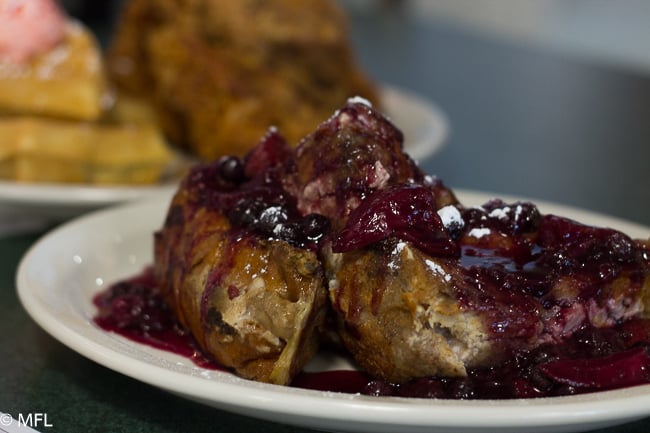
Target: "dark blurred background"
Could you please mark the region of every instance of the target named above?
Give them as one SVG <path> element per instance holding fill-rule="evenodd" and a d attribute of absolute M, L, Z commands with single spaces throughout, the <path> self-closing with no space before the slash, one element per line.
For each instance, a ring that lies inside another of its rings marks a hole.
<path fill-rule="evenodd" d="M 59 0 L 69 14 L 83 22 L 94 31 L 104 47 L 108 41 L 114 25 L 119 13 L 123 0 Z"/>

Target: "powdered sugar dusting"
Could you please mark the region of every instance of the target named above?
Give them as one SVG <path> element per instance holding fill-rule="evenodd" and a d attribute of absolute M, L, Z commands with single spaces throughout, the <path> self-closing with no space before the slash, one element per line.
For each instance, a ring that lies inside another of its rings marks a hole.
<path fill-rule="evenodd" d="M 446 272 L 440 265 L 429 259 L 426 259 L 425 262 L 428 267 L 436 274 L 442 276 L 445 281 L 448 282 L 452 279 L 451 275 Z"/>
<path fill-rule="evenodd" d="M 368 100 L 367 99 L 360 96 L 355 96 L 348 99 L 347 102 L 352 104 L 356 103 L 360 103 L 365 105 L 369 107 L 372 107 L 372 103 Z"/>
<path fill-rule="evenodd" d="M 468 236 L 473 237 L 479 239 L 490 234 L 491 230 L 488 228 L 474 228 L 469 231 Z"/>
<path fill-rule="evenodd" d="M 464 221 L 460 212 L 456 207 L 452 205 L 448 205 L 438 210 L 438 214 L 442 221 L 443 225 L 447 228 L 461 228 L 465 225 Z"/>

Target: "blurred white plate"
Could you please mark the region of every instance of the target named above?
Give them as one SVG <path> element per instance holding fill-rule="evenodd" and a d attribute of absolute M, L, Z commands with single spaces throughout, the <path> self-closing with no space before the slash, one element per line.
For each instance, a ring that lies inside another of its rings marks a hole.
<path fill-rule="evenodd" d="M 382 86 L 380 96 L 385 106 L 384 114 L 404 133 L 404 149 L 413 159 L 420 160 L 431 156 L 441 149 L 444 144 L 449 132 L 449 124 L 446 116 L 440 108 L 431 102 L 413 93 L 390 86 Z"/>
<path fill-rule="evenodd" d="M 133 201 L 154 197 L 159 194 L 168 195 L 176 189 L 177 183 L 171 183 L 162 185 L 129 187 L 100 187 L 77 185 L 51 184 L 22 184 L 14 182 L 0 181 L 0 236 L 30 231 L 41 230 L 54 223 L 60 222 L 87 212 L 118 203 Z"/>
<path fill-rule="evenodd" d="M 54 184 L 34 184 L 0 181 L 0 215 L 31 215 L 39 217 L 67 218 L 85 212 L 109 205 L 146 198 L 162 193 L 167 193 L 176 188 L 176 183 L 147 186 L 97 186 Z"/>
<path fill-rule="evenodd" d="M 109 187 L 82 185 L 19 183 L 7 181 L 0 181 L 0 235 L 24 228 L 51 222 L 59 222 L 92 210 L 124 202 L 143 199 L 174 188 L 175 184 L 145 186 L 141 187 Z M 383 86 L 380 91 L 385 107 L 384 112 L 405 135 L 405 150 L 415 159 L 425 158 L 433 154 L 441 148 L 448 134 L 448 124 L 445 116 L 439 108 L 418 96 L 390 86 Z"/>
<path fill-rule="evenodd" d="M 115 281 L 137 274 L 152 263 L 153 232 L 161 226 L 170 197 L 161 198 L 100 211 L 64 224 L 39 240 L 22 258 L 17 275 L 18 294 L 25 309 L 38 324 L 55 338 L 86 357 L 123 374 L 181 396 L 207 405 L 257 418 L 318 429 L 345 432 L 366 432 L 437 433 L 460 431 L 469 433 L 538 432 L 577 432 L 623 423 L 650 415 L 650 385 L 577 396 L 523 400 L 471 401 L 376 397 L 315 391 L 260 383 L 242 379 L 228 373 L 200 368 L 185 358 L 130 341 L 116 334 L 104 331 L 95 325 L 92 319 L 96 311 L 92 303 L 93 295 Z M 614 227 L 636 237 L 649 237 L 650 228 L 568 207 L 538 202 L 541 212 L 561 214 L 592 224 Z M 492 197 L 486 194 L 457 191 L 458 196 L 466 205 L 480 205 Z M 310 370 L 340 368 L 339 360 L 329 358 L 310 364 Z"/>

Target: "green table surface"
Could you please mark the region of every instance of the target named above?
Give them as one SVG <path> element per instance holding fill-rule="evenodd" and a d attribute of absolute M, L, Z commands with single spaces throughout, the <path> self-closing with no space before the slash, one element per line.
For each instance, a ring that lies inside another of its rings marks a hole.
<path fill-rule="evenodd" d="M 460 31 L 443 24 L 423 20 L 408 12 L 389 13 L 379 7 L 351 14 L 351 28 L 361 63 L 378 80 L 415 92 L 437 104 L 447 115 L 452 130 L 443 151 L 419 162 L 426 172 L 439 175 L 452 187 L 520 195 L 568 204 L 650 225 L 650 76 L 528 46 L 518 45 Z M 44 232 L 2 236 L 0 240 L 0 411 L 14 415 L 46 414 L 48 426 L 40 424 L 39 431 L 67 433 L 110 432 L 239 432 L 243 433 L 306 432 L 311 430 L 232 414 L 185 400 L 105 368 L 72 351 L 40 329 L 19 304 L 14 280 L 17 264 L 27 250 Z M 650 418 L 599 432 L 650 432 Z"/>

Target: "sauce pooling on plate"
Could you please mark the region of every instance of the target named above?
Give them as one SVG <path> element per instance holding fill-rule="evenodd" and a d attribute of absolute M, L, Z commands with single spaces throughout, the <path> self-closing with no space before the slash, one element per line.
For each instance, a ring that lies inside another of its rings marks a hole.
<path fill-rule="evenodd" d="M 404 384 L 392 384 L 372 379 L 362 371 L 347 371 L 303 372 L 296 377 L 291 386 L 310 389 L 381 396 L 457 399 L 497 399 L 547 397 L 578 394 L 650 383 L 650 357 L 647 351 L 647 343 L 650 339 L 650 320 L 633 319 L 614 327 L 601 329 L 586 326 L 562 344 L 543 345 L 529 352 L 519 354 L 496 367 L 485 369 L 470 369 L 466 378 L 443 378 L 435 377 L 416 379 Z M 103 329 L 114 332 L 134 341 L 186 357 L 200 367 L 221 370 L 220 366 L 203 354 L 189 333 L 180 327 L 160 296 L 150 269 L 146 269 L 143 273 L 132 278 L 118 282 L 95 296 L 94 303 L 99 310 L 93 321 Z"/>
<path fill-rule="evenodd" d="M 103 329 L 120 334 L 134 341 L 189 358 L 197 365 L 206 368 L 219 368 L 216 364 L 206 357 L 199 349 L 190 333 L 181 327 L 171 313 L 158 292 L 151 269 L 147 269 L 142 274 L 127 280 L 118 282 L 94 297 L 93 301 L 99 312 L 94 318 L 94 322 Z"/>

